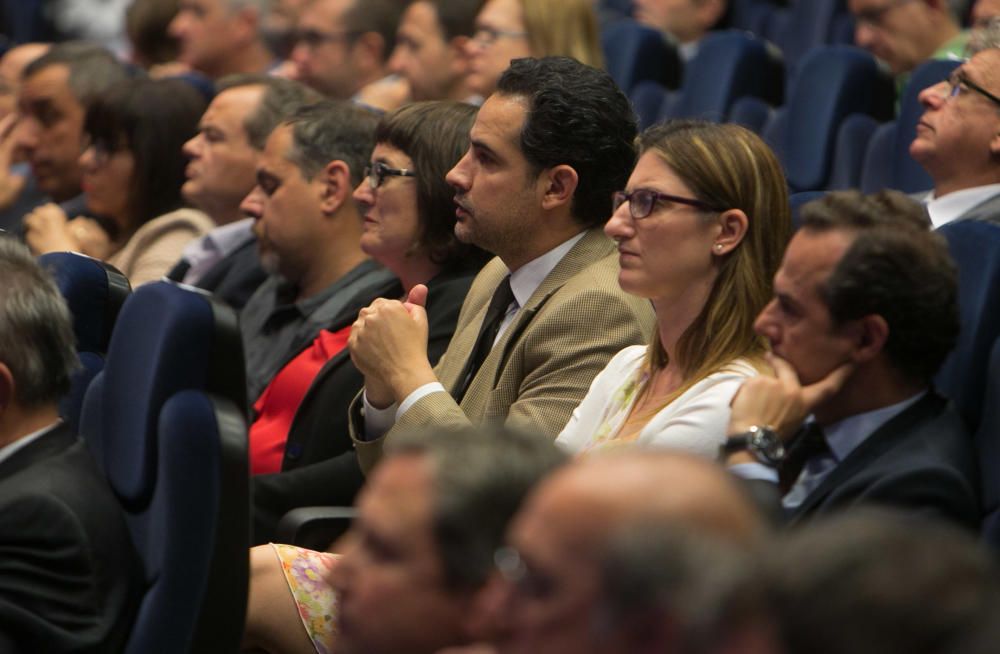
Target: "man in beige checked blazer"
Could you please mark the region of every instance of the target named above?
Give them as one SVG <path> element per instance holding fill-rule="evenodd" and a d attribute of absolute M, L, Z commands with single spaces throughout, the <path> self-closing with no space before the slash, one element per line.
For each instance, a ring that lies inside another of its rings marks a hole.
<path fill-rule="evenodd" d="M 422 305 L 426 291 L 418 285 L 405 303 L 381 299 L 361 311 L 350 338 L 351 356 L 366 378 L 366 390 L 351 406 L 351 429 L 361 464 L 367 470 L 378 459 L 383 439 L 399 429 L 507 421 L 557 436 L 599 372 L 616 352 L 629 345 L 644 342 L 654 323 L 650 305 L 621 291 L 617 283 L 618 267 L 616 248 L 601 229 L 611 212 L 611 192 L 623 188 L 634 162 L 635 119 L 627 99 L 607 74 L 566 58 L 516 59 L 498 82 L 498 91 L 485 102 L 470 133 L 471 147 L 447 177 L 456 190 L 457 236 L 498 255 L 478 275 L 463 305 L 455 335 L 436 368 L 431 368 L 425 353 L 427 324 Z M 480 336 L 488 312 L 495 311 L 497 328 Z M 471 361 L 479 341 L 486 343 L 481 363 Z"/>

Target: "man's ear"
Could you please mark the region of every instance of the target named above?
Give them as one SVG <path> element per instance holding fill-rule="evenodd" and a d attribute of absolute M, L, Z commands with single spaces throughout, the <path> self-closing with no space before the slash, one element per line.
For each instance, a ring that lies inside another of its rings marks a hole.
<path fill-rule="evenodd" d="M 319 181 L 322 185 L 321 209 L 324 214 L 331 215 L 335 213 L 346 200 L 350 198 L 353 190 L 351 183 L 350 170 L 348 165 L 339 159 L 330 162 L 316 175 L 320 177 Z"/>
<path fill-rule="evenodd" d="M 257 9 L 250 6 L 245 6 L 235 11 L 234 20 L 229 29 L 235 32 L 241 42 L 247 43 L 257 39 L 262 18 Z"/>
<path fill-rule="evenodd" d="M 541 172 L 543 187 L 542 208 L 548 210 L 564 205 L 571 205 L 579 180 L 577 172 L 569 165 L 561 164 Z"/>
<path fill-rule="evenodd" d="M 368 71 L 381 68 L 382 62 L 387 60 L 390 53 L 385 53 L 386 45 L 384 38 L 376 32 L 369 31 L 358 34 L 351 47 L 351 54 L 355 59 L 355 65 L 363 71 Z"/>
<path fill-rule="evenodd" d="M 883 317 L 877 314 L 871 314 L 851 322 L 855 323 L 848 328 L 853 331 L 854 349 L 851 355 L 852 360 L 857 363 L 864 363 L 872 360 L 879 356 L 883 351 L 889 335 L 889 326 Z"/>

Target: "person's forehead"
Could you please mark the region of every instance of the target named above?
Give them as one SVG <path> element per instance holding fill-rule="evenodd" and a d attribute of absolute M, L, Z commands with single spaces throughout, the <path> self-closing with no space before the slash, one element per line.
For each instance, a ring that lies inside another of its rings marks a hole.
<path fill-rule="evenodd" d="M 444 41 L 444 36 L 436 6 L 432 3 L 425 0 L 418 0 L 409 5 L 402 17 L 400 24 L 400 31 L 406 32 L 411 36 L 418 36 L 425 39 L 431 37 Z"/>
<path fill-rule="evenodd" d="M 430 539 L 432 535 L 432 509 L 433 483 L 431 467 L 424 457 L 406 455 L 387 458 L 369 479 L 358 502 L 360 518 L 367 527 L 386 535 L 393 534 L 415 539 Z"/>
<path fill-rule="evenodd" d="M 507 146 L 520 151 L 518 136 L 524 124 L 527 110 L 527 103 L 525 99 L 517 96 L 510 96 L 494 93 L 485 101 L 477 115 L 476 120 L 470 132 L 470 138 L 474 141 L 483 141 L 492 148 Z"/>
<path fill-rule="evenodd" d="M 65 64 L 56 63 L 45 67 L 24 79 L 21 89 L 22 96 L 28 99 L 46 99 L 69 102 L 79 105 L 69 86 L 69 67 Z"/>
<path fill-rule="evenodd" d="M 523 22 L 522 13 L 518 0 L 488 0 L 475 21 L 479 24 L 495 27 L 521 29 Z"/>
<path fill-rule="evenodd" d="M 244 119 L 257 108 L 264 92 L 264 87 L 260 85 L 249 85 L 227 89 L 217 94 L 206 110 L 202 122 L 224 122 L 226 127 L 239 127 L 241 133 Z"/>
<path fill-rule="evenodd" d="M 353 0 L 314 0 L 303 8 L 300 18 L 300 23 L 330 31 L 344 29 L 344 16 L 353 4 Z"/>
<path fill-rule="evenodd" d="M 976 54 L 968 61 L 962 65 L 962 70 L 973 82 L 983 86 L 995 94 L 1000 94 L 1000 57 L 1000 49 L 987 49 Z"/>
<path fill-rule="evenodd" d="M 846 230 L 835 229 L 822 231 L 800 229 L 793 237 L 789 244 L 782 264 L 776 277 L 776 286 L 782 286 L 780 290 L 807 293 L 818 292 L 819 285 L 825 281 L 836 267 L 853 242 L 855 235 Z"/>

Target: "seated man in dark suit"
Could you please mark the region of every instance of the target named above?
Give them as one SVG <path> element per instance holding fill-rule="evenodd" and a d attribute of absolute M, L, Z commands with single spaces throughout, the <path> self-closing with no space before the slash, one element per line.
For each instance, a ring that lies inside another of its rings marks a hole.
<path fill-rule="evenodd" d="M 186 200 L 209 215 L 219 227 L 189 244 L 177 265 L 168 274 L 169 278 L 210 291 L 236 309 L 241 309 L 267 275 L 260 265 L 253 230 L 253 219 L 243 214 L 239 205 L 256 183 L 255 175 L 257 160 L 271 131 L 300 107 L 319 98 L 303 85 L 289 80 L 261 75 L 244 74 L 225 77 L 217 85 L 217 94 L 201 118 L 198 134 L 184 145 L 184 152 L 191 160 L 186 170 L 186 180 L 181 190 Z"/>
<path fill-rule="evenodd" d="M 5 653 L 120 652 L 127 638 L 140 592 L 141 568 L 117 502 L 83 443 L 58 417 L 57 402 L 69 389 L 71 373 L 77 364 L 69 313 L 52 280 L 37 265 L 26 249 L 9 238 L 0 239 L 0 428 L 0 578 L 0 651 Z"/>
<path fill-rule="evenodd" d="M 878 503 L 933 513 L 975 529 L 980 519 L 976 466 L 971 438 L 955 410 L 930 387 L 930 380 L 954 345 L 958 330 L 956 272 L 943 239 L 931 231 L 920 206 L 895 191 L 868 196 L 848 191 L 834 193 L 803 207 L 803 225 L 790 243 L 774 282 L 774 298 L 757 319 L 756 330 L 770 341 L 776 378 L 761 376 L 746 381 L 733 401 L 727 462 L 742 476 L 780 481 L 783 507 L 792 521 L 861 503 Z"/>

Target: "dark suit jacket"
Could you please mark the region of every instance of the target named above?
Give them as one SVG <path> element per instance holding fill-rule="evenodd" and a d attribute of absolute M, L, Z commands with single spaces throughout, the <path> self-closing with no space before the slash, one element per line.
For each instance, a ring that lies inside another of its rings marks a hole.
<path fill-rule="evenodd" d="M 351 361 L 349 352 L 345 349 L 326 363 L 312 383 L 297 411 L 290 429 L 281 473 L 256 476 L 253 481 L 255 509 L 255 543 L 272 540 L 277 522 L 287 511 L 297 507 L 318 505 L 351 505 L 364 480 L 348 434 L 348 406 L 363 384 L 364 378 Z M 443 273 L 429 282 L 426 306 L 429 324 L 428 358 L 434 364 L 444 351 L 453 334 L 460 308 L 475 275 L 474 271 L 459 273 Z M 401 297 L 403 290 L 398 284 L 382 294 L 387 297 Z M 353 322 L 353 318 L 330 328 L 335 331 Z"/>
<path fill-rule="evenodd" d="M 931 391 L 906 410 L 890 420 L 865 440 L 838 465 L 789 517 L 793 523 L 813 516 L 864 503 L 881 504 L 935 514 L 973 529 L 978 529 L 981 515 L 977 466 L 971 437 L 954 408 L 941 396 Z"/>
<path fill-rule="evenodd" d="M 0 463 L 0 650 L 4 653 L 105 653 L 122 651 L 141 593 L 142 571 L 118 503 L 85 447 L 65 425 L 60 425 Z"/>
<path fill-rule="evenodd" d="M 261 268 L 257 250 L 257 239 L 253 238 L 219 261 L 202 276 L 194 286 L 211 292 L 232 307 L 238 310 L 243 308 L 249 298 L 267 277 L 267 273 Z"/>

